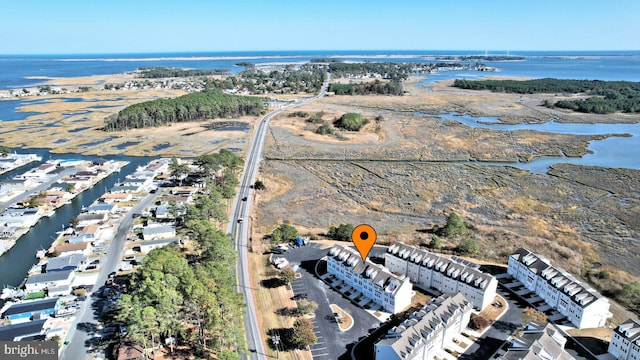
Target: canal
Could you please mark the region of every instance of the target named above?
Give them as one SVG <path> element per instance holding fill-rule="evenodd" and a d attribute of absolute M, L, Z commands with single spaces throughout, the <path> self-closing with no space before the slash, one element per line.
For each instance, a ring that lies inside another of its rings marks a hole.
<path fill-rule="evenodd" d="M 50 154 L 46 149 L 29 149 L 15 150 L 19 153 L 35 153 L 42 156 L 42 162 L 34 162 L 0 176 L 0 181 L 21 173 L 50 159 L 81 159 L 92 160 L 101 159 L 130 161 L 129 163 L 118 172 L 112 174 L 91 188 L 81 193 L 69 203 L 57 209 L 52 217 L 44 217 L 27 233 L 20 238 L 12 249 L 0 257 L 0 287 L 20 285 L 28 271 L 37 261 L 35 255 L 38 249 L 48 249 L 57 235 L 56 232 L 69 225 L 70 220 L 81 212 L 82 207 L 87 206 L 96 200 L 117 182 L 123 180 L 125 176 L 135 171 L 136 168 L 149 162 L 152 158 L 146 157 L 107 156 L 100 157 L 94 156 L 83 156 L 75 154 Z"/>

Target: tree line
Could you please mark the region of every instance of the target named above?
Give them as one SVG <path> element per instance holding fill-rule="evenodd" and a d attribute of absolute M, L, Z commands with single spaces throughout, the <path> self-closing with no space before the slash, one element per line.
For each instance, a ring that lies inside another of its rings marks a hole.
<path fill-rule="evenodd" d="M 136 77 L 143 78 L 152 78 L 183 77 L 202 76 L 221 75 L 230 74 L 230 69 L 189 69 L 166 67 L 141 67 Z"/>
<path fill-rule="evenodd" d="M 373 94 L 390 95 L 404 95 L 404 90 L 402 84 L 399 80 L 392 80 L 387 82 L 383 82 L 379 80 L 372 81 L 374 82 L 355 84 L 348 84 L 332 83 L 329 88 L 329 92 L 333 92 L 337 95 L 369 95 Z"/>
<path fill-rule="evenodd" d="M 555 102 L 548 100 L 543 105 L 550 107 L 558 107 L 580 112 L 603 114 L 618 112 L 633 113 L 640 113 L 640 82 L 588 80 L 570 80 L 545 78 L 530 80 L 473 80 L 455 79 L 453 86 L 465 89 L 478 90 L 490 90 L 494 92 L 500 92 L 524 94 L 545 93 L 560 93 L 583 94 L 591 97 L 585 99 L 567 100 L 562 100 Z"/>
<path fill-rule="evenodd" d="M 264 106 L 261 99 L 256 97 L 232 95 L 210 90 L 185 95 L 171 99 L 159 99 L 131 105 L 115 114 L 108 116 L 105 120 L 104 130 L 113 131 L 160 126 L 172 123 L 194 121 L 215 118 L 235 118 L 245 115 L 258 115 L 263 112 Z"/>
<path fill-rule="evenodd" d="M 128 337 L 146 348 L 152 348 L 162 340 L 170 338 L 176 339 L 178 344 L 192 346 L 200 355 L 213 354 L 222 359 L 240 359 L 240 353 L 247 353 L 242 316 L 244 304 L 241 295 L 235 292 L 235 279 L 233 272 L 236 262 L 236 254 L 232 245 L 233 239 L 215 227 L 211 220 L 226 221 L 226 214 L 220 187 L 212 183 L 207 188 L 206 194 L 197 198 L 194 204 L 187 208 L 184 230 L 193 242 L 194 251 L 186 252 L 174 245 L 151 250 L 130 280 L 129 291 L 118 299 L 119 311 L 115 318 L 128 328 Z M 212 157 L 220 160 L 220 172 L 234 173 L 238 162 L 231 159 L 228 153 Z M 201 163 L 200 173 L 207 172 Z M 218 215 L 214 208 L 223 209 Z"/>

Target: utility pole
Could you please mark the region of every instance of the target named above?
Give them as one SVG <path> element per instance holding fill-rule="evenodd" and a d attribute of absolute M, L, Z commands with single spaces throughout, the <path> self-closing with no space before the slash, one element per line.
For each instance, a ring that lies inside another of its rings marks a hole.
<path fill-rule="evenodd" d="M 279 358 L 279 346 L 278 346 L 280 342 L 280 336 L 277 334 L 273 336 L 273 342 L 276 349 L 277 357 L 278 360 Z"/>

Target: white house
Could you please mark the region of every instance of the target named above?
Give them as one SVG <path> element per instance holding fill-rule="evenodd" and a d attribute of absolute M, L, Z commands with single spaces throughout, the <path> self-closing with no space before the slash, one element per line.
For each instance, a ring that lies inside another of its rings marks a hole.
<path fill-rule="evenodd" d="M 128 193 L 111 193 L 111 192 L 105 194 L 101 196 L 101 200 L 106 203 L 123 202 L 127 202 L 132 200 L 132 194 Z"/>
<path fill-rule="evenodd" d="M 492 275 L 482 272 L 474 264 L 454 258 L 446 258 L 416 247 L 397 242 L 390 245 L 385 256 L 385 266 L 394 273 L 407 275 L 416 286 L 429 291 L 436 290 L 442 293 L 461 293 L 472 303 L 475 308 L 480 310 L 491 304 L 495 300 L 497 285 L 497 280 Z"/>
<path fill-rule="evenodd" d="M 568 353 L 564 348 L 567 339 L 561 334 L 559 329 L 555 325 L 550 323 L 544 324 L 530 323 L 520 333 L 519 337 L 513 338 L 506 352 L 496 359 L 503 360 L 526 359 L 537 360 L 535 359 L 545 360 L 549 359 L 562 360 L 571 360 L 575 358 Z"/>
<path fill-rule="evenodd" d="M 343 282 L 348 286 L 352 287 L 354 292 L 382 307 L 386 312 L 397 313 L 403 310 L 410 305 L 413 294 L 412 285 L 408 277 L 401 275 L 395 275 L 383 266 L 374 263 L 368 260 L 363 261 L 359 253 L 353 249 L 345 246 L 337 245 L 329 250 L 327 261 L 328 272 Z"/>
<path fill-rule="evenodd" d="M 159 225 L 161 226 L 147 226 L 143 228 L 143 240 L 151 240 L 171 238 L 176 236 L 176 230 L 174 226 Z"/>
<path fill-rule="evenodd" d="M 143 253 L 147 253 L 154 249 L 166 246 L 173 243 L 177 244 L 181 241 L 177 238 L 166 238 L 168 239 L 163 239 L 144 241 L 140 243 L 140 251 Z"/>
<path fill-rule="evenodd" d="M 604 327 L 606 320 L 613 315 L 609 310 L 609 301 L 595 290 L 562 269 L 553 267 L 547 259 L 540 255 L 532 253 L 526 249 L 520 248 L 510 255 L 508 262 L 508 273 L 523 284 L 526 288 L 540 296 L 550 306 L 565 316 L 576 328 L 591 328 Z"/>
<path fill-rule="evenodd" d="M 83 227 L 93 224 L 98 224 L 107 221 L 109 217 L 108 213 L 83 213 L 79 214 L 76 218 L 78 221 L 78 226 Z"/>
<path fill-rule="evenodd" d="M 74 276 L 74 270 L 65 270 L 63 271 L 57 271 L 31 275 L 25 283 L 25 290 L 28 292 L 34 292 L 41 291 L 45 289 L 50 287 L 52 288 L 62 286 L 70 286 Z"/>
<path fill-rule="evenodd" d="M 615 328 L 612 334 L 608 350 L 609 353 L 619 360 L 640 360 L 640 323 L 630 319 Z"/>
<path fill-rule="evenodd" d="M 390 330 L 384 338 L 375 343 L 375 359 L 382 360 L 434 360 L 438 352 L 453 343 L 454 338 L 459 337 L 466 327 L 469 321 L 473 306 L 463 295 L 459 294 L 446 294 L 432 300 L 421 309 L 411 314 L 409 318 Z"/>

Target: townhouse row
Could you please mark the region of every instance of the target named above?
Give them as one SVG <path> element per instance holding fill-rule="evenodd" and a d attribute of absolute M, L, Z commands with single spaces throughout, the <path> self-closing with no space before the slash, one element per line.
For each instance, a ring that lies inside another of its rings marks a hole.
<path fill-rule="evenodd" d="M 496 295 L 497 281 L 493 276 L 480 271 L 476 265 L 458 258 L 446 258 L 415 247 L 401 243 L 393 243 L 387 250 L 385 257 L 385 265 L 392 273 L 406 275 L 418 287 L 428 291 L 436 290 L 442 293 L 461 293 L 471 302 L 474 308 L 480 310 L 493 303 Z"/>
<path fill-rule="evenodd" d="M 553 267 L 549 260 L 540 255 L 533 253 L 521 247 L 510 255 L 508 262 L 508 273 L 523 284 L 527 289 L 535 293 L 551 307 L 566 317 L 576 328 L 595 328 L 605 326 L 606 320 L 613 315 L 609 310 L 610 305 L 609 301 L 595 290 L 578 280 L 563 269 Z"/>

